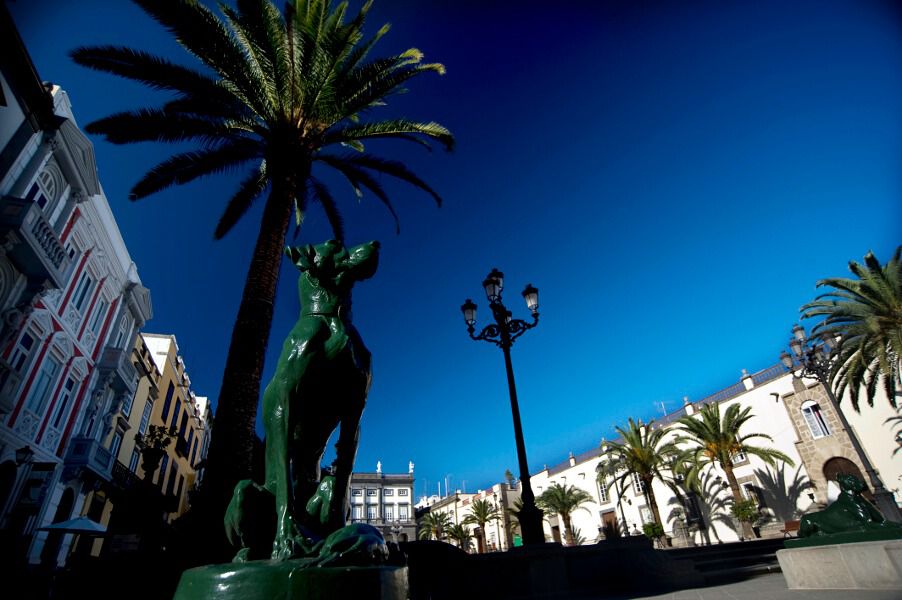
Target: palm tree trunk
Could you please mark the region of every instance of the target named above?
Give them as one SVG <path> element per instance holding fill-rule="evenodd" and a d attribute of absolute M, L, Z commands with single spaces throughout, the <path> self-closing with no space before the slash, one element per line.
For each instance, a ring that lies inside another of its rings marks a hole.
<path fill-rule="evenodd" d="M 251 478 L 255 443 L 255 423 L 260 394 L 260 384 L 273 314 L 273 308 L 285 238 L 290 220 L 292 205 L 297 189 L 297 180 L 292 176 L 273 180 L 272 189 L 267 200 L 232 334 L 218 401 L 208 458 L 207 476 L 205 480 L 207 503 L 203 510 L 217 520 L 221 531 L 221 519 L 236 483 L 241 480 Z"/>
<path fill-rule="evenodd" d="M 571 523 L 570 515 L 562 513 L 560 515 L 562 521 L 563 521 L 565 533 L 565 539 L 567 543 L 567 546 L 574 546 L 574 538 Z"/>
<path fill-rule="evenodd" d="M 663 527 L 663 523 L 661 519 L 660 513 L 652 485 L 652 480 L 650 479 L 646 481 L 643 479 L 648 501 L 654 520 Z"/>
<path fill-rule="evenodd" d="M 740 487 L 734 473 L 732 465 L 723 465 L 724 470 L 733 496 L 734 503 L 743 500 Z M 754 539 L 754 533 L 750 523 L 743 521 L 742 523 L 743 535 L 745 539 Z"/>

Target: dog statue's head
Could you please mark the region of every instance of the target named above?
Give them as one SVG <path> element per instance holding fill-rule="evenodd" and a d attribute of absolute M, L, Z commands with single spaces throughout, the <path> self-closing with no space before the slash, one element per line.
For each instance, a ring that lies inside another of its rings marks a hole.
<path fill-rule="evenodd" d="M 372 241 L 347 249 L 338 240 L 330 240 L 321 244 L 296 247 L 287 247 L 285 251 L 287 255 L 301 272 L 305 273 L 321 286 L 348 292 L 355 282 L 369 278 L 374 275 L 378 265 L 379 241 Z"/>
<path fill-rule="evenodd" d="M 854 495 L 857 495 L 865 491 L 866 487 L 865 483 L 859 478 L 854 475 L 845 473 L 837 473 L 836 480 L 843 492 L 850 492 Z"/>

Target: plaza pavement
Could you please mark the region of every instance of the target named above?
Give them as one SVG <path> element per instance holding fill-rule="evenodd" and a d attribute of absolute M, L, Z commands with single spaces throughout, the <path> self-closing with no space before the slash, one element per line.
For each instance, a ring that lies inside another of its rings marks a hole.
<path fill-rule="evenodd" d="M 605 600 L 898 600 L 902 599 L 902 590 L 788 590 L 782 573 L 771 573 L 736 582 L 646 596 L 637 596 L 625 595 L 609 597 Z"/>

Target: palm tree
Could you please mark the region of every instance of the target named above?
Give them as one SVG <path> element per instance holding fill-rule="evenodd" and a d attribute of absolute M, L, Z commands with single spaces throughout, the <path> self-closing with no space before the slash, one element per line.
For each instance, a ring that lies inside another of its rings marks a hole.
<path fill-rule="evenodd" d="M 686 483 L 693 488 L 698 486 L 700 472 L 710 465 L 717 465 L 724 471 L 732 494 L 734 504 L 744 499 L 734 472 L 734 459 L 740 454 L 756 456 L 768 465 L 776 468 L 778 460 L 794 467 L 793 459 L 778 450 L 751 445 L 748 441 L 758 438 L 773 441 L 770 435 L 759 433 L 741 433 L 739 429 L 755 416 L 751 414 L 751 407 L 741 407 L 738 403 L 730 404 L 722 415 L 717 402 L 704 405 L 696 416 L 687 416 L 678 420 L 677 431 L 681 434 L 676 440 L 677 444 L 688 443 L 689 447 L 684 454 L 686 467 Z M 746 539 L 753 537 L 753 532 L 750 524 L 743 521 L 743 528 Z"/>
<path fill-rule="evenodd" d="M 552 483 L 536 500 L 536 504 L 549 516 L 558 515 L 563 523 L 566 543 L 569 547 L 575 545 L 574 533 L 571 524 L 571 514 L 583 504 L 592 500 L 591 494 L 575 486 Z"/>
<path fill-rule="evenodd" d="M 654 420 L 650 420 L 647 424 L 630 418 L 626 429 L 619 427 L 614 428 L 620 436 L 620 441 L 604 442 L 602 449 L 602 459 L 614 466 L 611 479 L 607 486 L 619 485 L 624 490 L 629 479 L 635 476 L 639 481 L 648 506 L 656 523 L 663 524 L 652 484 L 655 479 L 665 480 L 664 473 L 671 459 L 677 451 L 673 443 L 665 442 L 666 429 L 654 426 Z"/>
<path fill-rule="evenodd" d="M 900 389 L 902 350 L 902 258 L 902 246 L 899 246 L 888 263 L 882 267 L 872 252 L 865 254 L 864 265 L 849 261 L 849 269 L 858 279 L 830 278 L 817 281 L 817 287 L 827 286 L 834 289 L 821 295 L 801 308 L 802 318 L 826 317 L 813 328 L 813 333 L 839 341 L 833 350 L 834 360 L 831 365 L 830 382 L 837 398 L 841 399 L 848 388 L 853 408 L 859 411 L 859 391 L 864 387 L 868 404 L 872 406 L 880 380 L 890 404 L 896 408 L 896 395 Z"/>
<path fill-rule="evenodd" d="M 466 552 L 469 552 L 472 545 L 472 537 L 468 528 L 461 524 L 454 524 L 449 527 L 448 532 L 448 537 L 456 542 L 460 548 Z"/>
<path fill-rule="evenodd" d="M 441 541 L 451 526 L 451 518 L 447 513 L 441 512 L 430 512 L 423 516 L 419 523 L 418 539 L 428 540 L 433 539 Z"/>
<path fill-rule="evenodd" d="M 402 92 L 405 82 L 425 72 L 444 73 L 442 64 L 422 62 L 423 55 L 416 48 L 385 58 L 367 60 L 368 53 L 389 28 L 386 24 L 367 40 L 362 33 L 369 2 L 347 22 L 347 2 L 332 7 L 331 0 L 289 0 L 283 15 L 270 0 L 237 0 L 235 9 L 221 3 L 222 18 L 196 0 L 134 0 L 147 14 L 170 31 L 180 45 L 201 62 L 202 69 L 190 68 L 140 50 L 112 46 L 80 47 L 71 53 L 76 63 L 174 93 L 172 99 L 159 107 L 117 113 L 89 124 L 86 129 L 117 145 L 144 141 L 197 142 L 198 148 L 173 156 L 150 169 L 132 188 L 130 199 L 140 199 L 167 188 L 213 174 L 249 166 L 246 176 L 227 204 L 213 234 L 217 239 L 227 234 L 258 197 L 267 194 L 263 214 L 233 331 L 221 386 L 207 479 L 223 508 L 236 481 L 250 476 L 256 412 L 282 251 L 293 212 L 298 228 L 309 204 L 318 202 L 339 241 L 344 237 L 342 219 L 335 200 L 318 175 L 319 168 L 336 171 L 348 180 L 359 197 L 366 188 L 398 218 L 376 175 L 385 174 L 419 187 L 440 203 L 440 196 L 402 163 L 365 152 L 363 142 L 372 139 L 400 139 L 428 146 L 430 138 L 450 149 L 454 140 L 448 129 L 434 122 L 418 122 L 402 118 L 368 121 L 362 119 L 389 96 Z"/>
<path fill-rule="evenodd" d="M 471 512 L 463 519 L 462 523 L 466 525 L 475 525 L 478 529 L 478 552 L 483 553 L 487 546 L 486 533 L 485 526 L 490 522 L 501 519 L 501 517 L 496 506 L 495 506 L 486 499 L 475 499 L 471 504 Z"/>

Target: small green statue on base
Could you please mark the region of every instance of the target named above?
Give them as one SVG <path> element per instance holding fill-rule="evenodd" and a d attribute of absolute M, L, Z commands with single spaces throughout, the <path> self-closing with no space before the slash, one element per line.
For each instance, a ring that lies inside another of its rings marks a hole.
<path fill-rule="evenodd" d="M 240 547 L 235 563 L 268 557 L 280 561 L 299 557 L 311 566 L 339 564 L 371 565 L 385 562 L 388 550 L 380 530 L 361 523 L 346 527 L 348 486 L 357 450 L 360 420 L 371 381 L 370 354 L 351 322 L 351 289 L 356 282 L 372 277 L 377 268 L 379 244 L 375 241 L 347 249 L 339 241 L 331 240 L 317 246 L 288 247 L 285 252 L 301 272 L 298 288 L 302 307 L 300 317 L 286 339 L 275 372 L 263 395 L 263 418 L 266 437 L 266 482 L 262 486 L 246 479 L 238 484 L 225 516 L 226 531 L 230 541 Z M 336 457 L 330 474 L 322 476 L 321 463 L 328 440 L 337 427 L 341 427 L 336 446 Z"/>
<path fill-rule="evenodd" d="M 866 489 L 864 482 L 854 475 L 839 473 L 836 479 L 841 489 L 840 498 L 823 510 L 803 516 L 800 521 L 799 538 L 815 537 L 855 532 L 896 531 L 902 537 L 902 525 L 887 521 L 877 508 L 860 494 Z"/>

